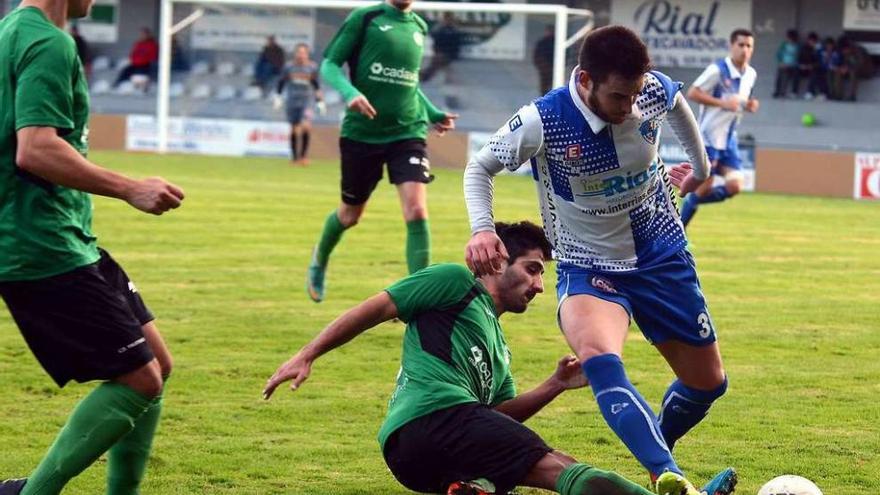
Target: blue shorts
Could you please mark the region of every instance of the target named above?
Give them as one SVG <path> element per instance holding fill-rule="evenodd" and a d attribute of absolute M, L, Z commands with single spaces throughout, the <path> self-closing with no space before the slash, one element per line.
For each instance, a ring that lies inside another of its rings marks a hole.
<path fill-rule="evenodd" d="M 738 146 L 734 143 L 733 145 L 721 150 L 708 146 L 706 148 L 707 154 L 710 162 L 714 162 L 717 160 L 718 165 L 727 167 L 738 170 L 742 170 L 741 159 L 739 155 Z M 717 174 L 719 173 L 717 169 L 713 169 L 713 173 Z"/>
<path fill-rule="evenodd" d="M 696 346 L 706 346 L 716 341 L 715 331 L 696 272 L 694 259 L 688 251 L 683 249 L 653 266 L 632 271 L 616 273 L 592 270 L 570 264 L 560 263 L 557 267 L 557 292 L 560 308 L 563 301 L 568 297 L 576 295 L 588 295 L 619 304 L 635 321 L 648 341 L 655 344 L 673 340 Z"/>

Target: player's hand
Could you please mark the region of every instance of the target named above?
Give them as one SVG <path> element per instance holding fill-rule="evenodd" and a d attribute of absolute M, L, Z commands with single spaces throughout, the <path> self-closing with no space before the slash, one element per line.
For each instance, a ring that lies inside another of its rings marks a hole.
<path fill-rule="evenodd" d="M 434 129 L 437 134 L 442 136 L 447 132 L 455 129 L 455 120 L 460 116 L 457 114 L 447 112 L 444 119 L 434 124 Z"/>
<path fill-rule="evenodd" d="M 272 106 L 273 110 L 278 111 L 283 107 L 283 99 L 280 95 L 276 94 L 274 94 L 272 98 Z"/>
<path fill-rule="evenodd" d="M 348 108 L 353 110 L 364 115 L 372 120 L 377 116 L 377 112 L 365 96 L 359 95 L 348 103 Z"/>
<path fill-rule="evenodd" d="M 313 360 L 304 355 L 303 351 L 300 351 L 277 369 L 273 375 L 268 379 L 267 383 L 262 392 L 263 397 L 266 401 L 271 397 L 277 387 L 282 383 L 292 380 L 290 388 L 293 391 L 297 390 L 304 381 L 309 377 Z"/>
<path fill-rule="evenodd" d="M 723 100 L 721 100 L 722 104 L 721 107 L 726 110 L 733 112 L 737 112 L 740 110 L 741 102 L 738 96 L 733 96 Z"/>
<path fill-rule="evenodd" d="M 157 215 L 159 215 L 171 209 L 179 207 L 184 198 L 184 194 L 183 190 L 161 178 L 155 177 L 134 181 L 133 185 L 126 191 L 123 198 L 131 205 L 141 211 Z"/>
<path fill-rule="evenodd" d="M 320 100 L 316 102 L 316 108 L 318 115 L 322 116 L 326 115 L 327 111 L 327 107 L 325 102 L 322 100 Z"/>
<path fill-rule="evenodd" d="M 683 197 L 697 189 L 704 181 L 696 178 L 693 173 L 692 165 L 689 163 L 680 163 L 680 164 L 670 167 L 668 173 L 671 183 L 679 189 L 679 195 Z"/>
<path fill-rule="evenodd" d="M 466 262 L 471 271 L 477 276 L 497 274 L 501 273 L 504 264 L 509 256 L 503 243 L 494 231 L 483 231 L 473 235 L 465 248 Z"/>
<path fill-rule="evenodd" d="M 759 105 L 759 100 L 755 98 L 750 98 L 747 102 L 745 106 L 745 110 L 748 112 L 753 113 L 758 111 L 760 104 Z"/>
<path fill-rule="evenodd" d="M 556 383 L 562 390 L 567 390 L 585 387 L 589 383 L 581 367 L 580 361 L 574 355 L 565 355 L 557 362 L 557 368 L 550 379 Z"/>

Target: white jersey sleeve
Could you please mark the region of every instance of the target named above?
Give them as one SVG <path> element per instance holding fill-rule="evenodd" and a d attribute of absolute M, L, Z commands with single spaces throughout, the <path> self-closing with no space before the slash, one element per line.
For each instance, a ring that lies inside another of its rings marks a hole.
<path fill-rule="evenodd" d="M 710 164 L 701 135 L 700 130 L 692 111 L 682 95 L 677 93 L 672 108 L 667 114 L 666 119 L 686 153 L 693 167 L 694 176 L 702 181 L 709 177 Z"/>
<path fill-rule="evenodd" d="M 534 157 L 541 151 L 543 144 L 543 125 L 537 109 L 533 104 L 524 107 L 493 135 L 482 149 L 469 161 L 464 174 L 464 194 L 472 233 L 494 230 L 494 220 L 492 210 L 493 188 L 492 177 L 505 169 L 513 171 Z"/>
<path fill-rule="evenodd" d="M 714 89 L 721 81 L 721 72 L 717 65 L 713 63 L 708 66 L 693 83 L 692 86 L 697 87 L 706 92 L 711 94 Z"/>

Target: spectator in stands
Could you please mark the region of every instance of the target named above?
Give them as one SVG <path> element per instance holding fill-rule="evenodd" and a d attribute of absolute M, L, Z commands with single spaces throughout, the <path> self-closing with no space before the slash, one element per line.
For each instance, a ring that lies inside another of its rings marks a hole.
<path fill-rule="evenodd" d="M 797 94 L 798 90 L 797 85 L 799 43 L 799 32 L 793 29 L 786 32 L 786 40 L 782 42 L 777 51 L 777 57 L 778 67 L 774 94 L 773 98 L 781 98 L 786 96 L 787 88 L 791 83 L 793 93 Z"/>
<path fill-rule="evenodd" d="M 814 32 L 810 32 L 805 43 L 800 46 L 798 57 L 798 71 L 794 85 L 796 95 L 800 93 L 800 79 L 804 77 L 807 81 L 807 87 L 803 98 L 809 100 L 822 93 L 819 81 L 820 75 L 819 40 L 818 34 Z"/>
<path fill-rule="evenodd" d="M 172 36 L 171 41 L 171 72 L 186 72 L 190 70 L 190 64 L 186 55 L 177 40 L 176 36 Z"/>
<path fill-rule="evenodd" d="M 445 84 L 452 84 L 452 78 L 451 64 L 459 58 L 461 49 L 462 41 L 461 33 L 456 24 L 453 12 L 445 12 L 442 17 L 442 20 L 431 30 L 430 34 L 434 42 L 433 47 L 434 53 L 430 65 L 422 71 L 420 78 L 422 82 L 428 82 L 438 71 L 443 70 L 445 73 Z"/>
<path fill-rule="evenodd" d="M 835 40 L 831 37 L 826 37 L 819 48 L 818 52 L 819 56 L 819 71 L 821 80 L 820 83 L 824 93 L 829 99 L 833 98 L 832 83 L 833 67 L 837 65 L 840 55 L 837 49 Z"/>
<path fill-rule="evenodd" d="M 83 38 L 76 25 L 71 25 L 71 36 L 75 43 L 78 57 L 86 71 L 86 74 L 89 75 L 91 71 L 91 58 L 90 49 L 87 41 Z"/>
<path fill-rule="evenodd" d="M 536 43 L 533 54 L 533 63 L 537 70 L 539 75 L 539 91 L 542 96 L 552 89 L 554 52 L 555 52 L 555 27 L 552 25 L 546 25 L 544 36 Z"/>
<path fill-rule="evenodd" d="M 254 79 L 253 84 L 264 89 L 271 80 L 281 74 L 285 64 L 285 54 L 284 50 L 276 41 L 275 36 L 269 36 L 266 43 L 263 48 L 255 65 L 254 72 Z"/>
<path fill-rule="evenodd" d="M 858 83 L 857 74 L 858 64 L 859 66 L 858 54 L 852 42 L 847 37 L 841 37 L 838 41 L 838 56 L 834 58 L 834 63 L 832 67 L 831 84 L 831 95 L 832 99 L 840 100 L 855 101 Z"/>
<path fill-rule="evenodd" d="M 144 75 L 150 78 L 155 77 L 157 66 L 159 46 L 156 40 L 149 28 L 145 27 L 141 29 L 141 35 L 133 46 L 129 56 L 129 65 L 123 68 L 114 84 L 114 87 L 118 86 L 121 82 L 126 81 L 133 75 Z"/>

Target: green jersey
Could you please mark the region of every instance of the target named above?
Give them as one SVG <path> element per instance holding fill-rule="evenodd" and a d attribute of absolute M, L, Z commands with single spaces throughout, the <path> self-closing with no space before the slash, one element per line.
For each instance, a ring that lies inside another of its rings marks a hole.
<path fill-rule="evenodd" d="M 368 143 L 384 143 L 406 139 L 426 139 L 429 124 L 443 120 L 445 114 L 433 106 L 419 89 L 419 75 L 424 43 L 428 31 L 425 21 L 412 12 L 405 12 L 385 3 L 353 10 L 324 52 L 325 61 L 321 73 L 326 81 L 341 93 L 346 102 L 361 94 L 368 99 L 378 113 L 373 120 L 351 109 L 347 110 L 341 129 L 341 137 Z M 346 80 L 340 68 L 344 63 L 348 63 L 351 82 Z"/>
<path fill-rule="evenodd" d="M 81 154 L 87 154 L 89 105 L 87 85 L 73 39 L 49 21 L 41 10 L 33 7 L 18 8 L 0 21 L 0 117 L 0 281 L 31 280 L 57 275 L 99 260 L 95 237 L 91 234 L 92 203 L 87 193 L 55 185 L 19 169 L 16 164 L 16 131 L 26 127 L 52 127 Z"/>
<path fill-rule="evenodd" d="M 419 271 L 386 289 L 397 307 L 400 319 L 406 322 L 401 368 L 397 380 L 397 386 L 389 402 L 389 410 L 379 433 L 379 441 L 383 449 L 388 436 L 408 422 L 438 410 L 465 403 L 480 403 L 493 407 L 514 397 L 516 392 L 510 369 L 510 353 L 497 318 L 493 300 L 481 283 L 465 267 L 455 264 L 437 264 Z"/>

